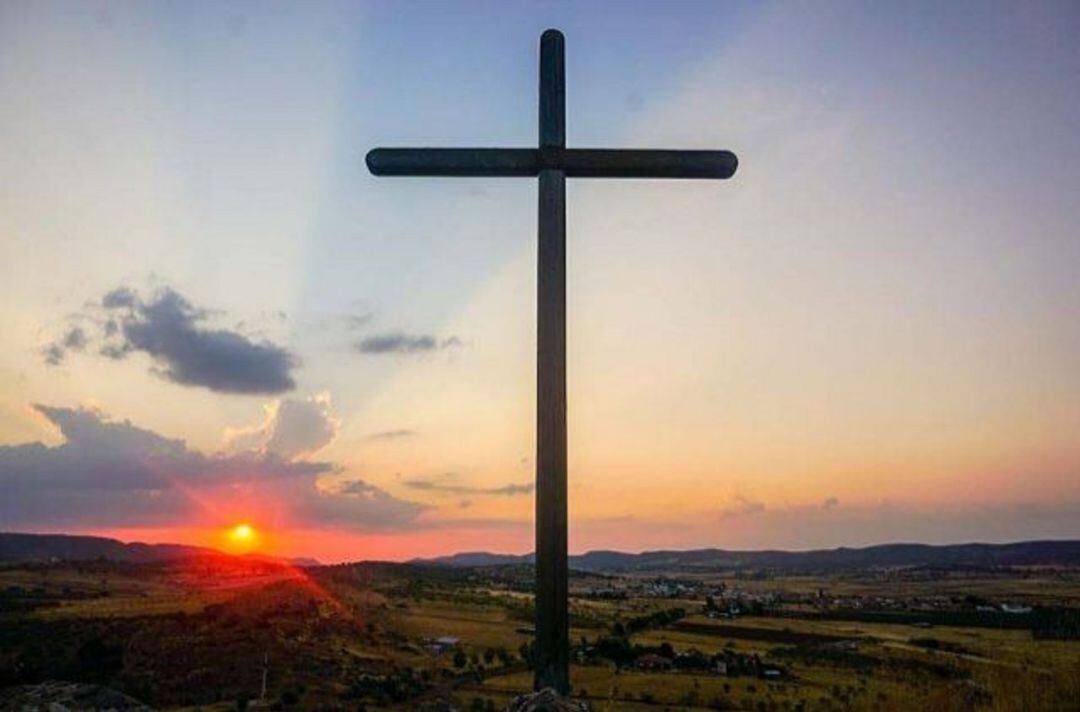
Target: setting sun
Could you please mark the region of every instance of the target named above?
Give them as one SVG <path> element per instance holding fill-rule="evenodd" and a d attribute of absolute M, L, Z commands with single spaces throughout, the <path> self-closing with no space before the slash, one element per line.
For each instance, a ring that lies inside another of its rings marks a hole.
<path fill-rule="evenodd" d="M 236 525 L 228 531 L 228 539 L 234 548 L 241 548 L 245 549 L 250 548 L 255 544 L 257 537 L 257 533 L 253 527 L 246 523 L 242 523 Z"/>

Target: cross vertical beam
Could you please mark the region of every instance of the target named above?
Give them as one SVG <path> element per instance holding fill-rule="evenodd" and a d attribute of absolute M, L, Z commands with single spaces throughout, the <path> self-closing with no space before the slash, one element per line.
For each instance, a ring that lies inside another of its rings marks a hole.
<path fill-rule="evenodd" d="M 373 175 L 396 176 L 539 177 L 538 232 L 536 507 L 536 645 L 534 686 L 538 689 L 549 687 L 564 695 L 569 692 L 569 629 L 568 608 L 566 307 L 565 178 L 608 178 L 729 179 L 735 172 L 739 163 L 732 151 L 565 148 L 565 99 L 564 38 L 558 30 L 547 30 L 540 39 L 539 140 L 537 148 L 375 148 L 367 153 L 366 162 Z"/>
<path fill-rule="evenodd" d="M 569 693 L 569 671 L 567 461 L 566 315 L 565 171 L 559 167 L 539 170 L 538 231 L 536 503 L 536 563 L 535 567 L 536 651 L 534 674 L 534 689 L 550 687 L 562 694 Z M 565 148 L 565 95 L 564 40 L 560 32 L 550 29 L 541 36 L 539 90 L 539 152 L 559 155 Z"/>

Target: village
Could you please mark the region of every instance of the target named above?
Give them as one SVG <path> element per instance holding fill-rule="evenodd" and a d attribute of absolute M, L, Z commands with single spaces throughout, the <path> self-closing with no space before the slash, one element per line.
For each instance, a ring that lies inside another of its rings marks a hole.
<path fill-rule="evenodd" d="M 590 600 L 671 599 L 702 602 L 704 615 L 709 618 L 735 618 L 746 615 L 760 616 L 807 615 L 841 615 L 845 612 L 860 613 L 880 613 L 984 615 L 988 620 L 996 620 L 1003 616 L 1024 616 L 1033 612 L 1033 606 L 1011 600 L 993 600 L 972 594 L 899 596 L 895 594 L 861 593 L 833 593 L 823 586 L 812 592 L 803 592 L 782 586 L 771 588 L 742 588 L 737 582 L 713 584 L 661 576 L 650 579 L 632 578 L 619 579 L 608 578 L 603 585 L 590 586 L 576 590 L 577 595 Z"/>

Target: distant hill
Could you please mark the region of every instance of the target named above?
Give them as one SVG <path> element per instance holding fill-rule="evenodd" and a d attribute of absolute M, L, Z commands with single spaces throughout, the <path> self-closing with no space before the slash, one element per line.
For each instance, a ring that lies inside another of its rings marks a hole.
<path fill-rule="evenodd" d="M 941 568 L 972 567 L 980 568 L 1038 566 L 1080 567 L 1080 540 L 1060 540 L 993 544 L 932 545 L 903 543 L 856 548 L 839 548 L 796 552 L 779 550 L 739 551 L 710 548 L 684 551 L 664 550 L 635 553 L 601 550 L 570 556 L 570 565 L 574 570 L 597 572 L 697 572 L 766 570 L 780 572 L 822 572 L 884 568 L 919 567 Z M 99 559 L 131 563 L 167 562 L 195 557 L 229 556 L 211 548 L 174 544 L 126 543 L 107 537 L 48 534 L 0 533 L 0 561 L 94 560 Z M 430 559 L 416 559 L 409 563 L 441 567 L 464 568 L 532 564 L 533 554 L 514 555 L 483 552 L 463 552 Z M 320 563 L 310 558 L 283 559 L 257 554 L 243 557 L 302 566 L 315 566 Z"/>
<path fill-rule="evenodd" d="M 48 561 L 52 560 L 79 561 L 101 559 L 129 563 L 146 563 L 174 561 L 196 557 L 217 556 L 230 556 L 212 548 L 175 544 L 149 544 L 138 542 L 126 543 L 108 537 L 51 534 L 0 533 L 0 561 Z M 251 554 L 244 557 L 273 562 L 288 563 L 299 566 L 319 565 L 314 559 L 283 559 L 257 554 Z"/>
<path fill-rule="evenodd" d="M 966 567 L 1045 566 L 1080 567 L 1080 540 L 1034 541 L 1005 544 L 979 544 L 935 545 L 900 543 L 857 548 L 842 548 L 797 552 L 776 550 L 738 551 L 715 549 L 649 551 L 636 554 L 616 551 L 593 551 L 570 557 L 570 568 L 583 571 L 673 571 L 696 572 L 731 570 L 761 570 L 811 572 L 908 567 Z M 468 567 L 531 563 L 534 555 L 506 555 L 481 552 L 468 552 L 416 562 L 459 567 Z"/>
<path fill-rule="evenodd" d="M 216 553 L 214 549 L 175 544 L 124 543 L 118 540 L 104 537 L 48 534 L 0 533 L 0 561 L 37 561 L 54 559 L 71 561 L 101 559 L 132 563 L 142 563 L 174 560 Z"/>
<path fill-rule="evenodd" d="M 477 567 L 494 566 L 515 564 L 532 563 L 534 559 L 533 554 L 518 555 L 489 553 L 489 552 L 477 551 L 473 552 L 462 552 L 451 555 L 427 559 L 415 559 L 410 563 L 423 564 L 431 564 L 461 567 Z"/>

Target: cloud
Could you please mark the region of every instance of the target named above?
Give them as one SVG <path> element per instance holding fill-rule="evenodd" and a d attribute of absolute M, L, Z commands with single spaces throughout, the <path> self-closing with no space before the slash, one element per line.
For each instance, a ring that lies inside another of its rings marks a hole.
<path fill-rule="evenodd" d="M 828 510 L 833 509 L 839 506 L 839 499 L 836 497 L 827 497 L 822 504 L 822 508 Z"/>
<path fill-rule="evenodd" d="M 722 519 L 729 519 L 743 516 L 759 514 L 766 509 L 764 503 L 758 501 L 754 501 L 742 496 L 737 496 L 732 499 L 732 504 L 721 510 L 720 515 Z"/>
<path fill-rule="evenodd" d="M 205 454 L 189 448 L 183 440 L 171 439 L 124 421 L 111 421 L 98 411 L 37 405 L 33 408 L 59 430 L 65 442 L 53 448 L 38 442 L 0 448 L 0 529 L 16 528 L 176 526 L 177 522 L 220 524 L 223 517 L 250 512 L 282 512 L 290 521 L 311 525 L 327 522 L 358 530 L 399 529 L 412 523 L 428 507 L 418 503 L 399 499 L 373 485 L 336 488 L 324 485 L 323 478 L 341 473 L 333 463 L 294 460 L 277 453 L 247 451 L 231 454 Z"/>
<path fill-rule="evenodd" d="M 303 400 L 290 399 L 281 401 L 274 415 L 266 445 L 268 451 L 289 458 L 302 454 L 315 452 L 331 442 L 337 432 L 340 423 L 331 416 L 329 395 L 322 395 Z"/>
<path fill-rule="evenodd" d="M 55 366 L 62 363 L 67 353 L 71 351 L 80 352 L 85 349 L 88 341 L 85 331 L 78 325 L 68 330 L 59 341 L 51 343 L 43 349 L 43 355 L 45 362 L 49 365 Z"/>
<path fill-rule="evenodd" d="M 458 337 L 452 336 L 440 341 L 434 335 L 414 335 L 395 332 L 366 337 L 356 342 L 354 346 L 357 351 L 364 354 L 375 355 L 395 354 L 404 355 L 427 353 L 460 346 L 461 342 Z"/>
<path fill-rule="evenodd" d="M 55 366 L 59 365 L 63 362 L 66 352 L 59 343 L 52 343 L 42 349 L 42 355 L 46 365 Z"/>
<path fill-rule="evenodd" d="M 112 303 L 128 311 L 120 320 L 120 331 L 125 349 L 145 352 L 157 362 L 161 374 L 169 380 L 179 384 L 205 387 L 214 391 L 234 393 L 277 393 L 290 390 L 296 385 L 290 373 L 297 364 L 297 359 L 284 349 L 265 341 L 256 343 L 239 333 L 222 329 L 204 329 L 198 324 L 208 316 L 205 311 L 194 307 L 178 293 L 170 289 L 163 289 L 146 303 L 125 293 L 122 300 L 115 299 L 116 292 L 110 293 L 102 305 Z"/>
<path fill-rule="evenodd" d="M 362 480 L 356 479 L 344 483 L 336 489 L 320 492 L 316 499 L 301 500 L 297 507 L 305 519 L 320 524 L 331 524 L 353 528 L 399 529 L 407 525 L 418 525 L 416 518 L 429 508 L 424 505 L 395 497 L 384 490 Z"/>
<path fill-rule="evenodd" d="M 298 359 L 287 350 L 266 340 L 254 341 L 238 331 L 206 327 L 211 312 L 196 307 L 176 291 L 166 288 L 159 290 L 146 301 L 135 290 L 123 286 L 106 293 L 101 302 L 107 317 L 101 321 L 101 355 L 116 360 L 124 359 L 134 352 L 146 353 L 154 362 L 154 372 L 176 384 L 208 388 L 216 393 L 269 394 L 287 392 L 296 386 L 291 372 L 299 365 Z M 89 340 L 84 333 L 80 340 L 70 341 L 70 331 L 61 344 L 52 344 L 44 353 L 46 362 L 54 365 L 61 362 L 65 352 L 84 349 Z"/>
<path fill-rule="evenodd" d="M 444 494 L 461 495 L 498 495 L 511 496 L 529 494 L 534 491 L 534 484 L 530 483 L 519 484 L 515 483 L 510 483 L 501 486 L 488 488 L 462 485 L 446 484 L 427 479 L 410 479 L 403 482 L 405 486 L 413 489 Z"/>
<path fill-rule="evenodd" d="M 302 399 L 282 399 L 265 405 L 266 417 L 263 423 L 250 427 L 227 431 L 225 439 L 228 447 L 233 450 L 247 450 L 254 449 L 288 459 L 316 452 L 330 443 L 336 435 L 341 422 L 334 418 L 329 394 L 325 393 Z"/>
<path fill-rule="evenodd" d="M 72 327 L 65 335 L 62 340 L 62 344 L 67 350 L 82 351 L 87 343 L 87 337 L 84 331 L 81 327 Z"/>
<path fill-rule="evenodd" d="M 107 293 L 102 300 L 102 306 L 107 309 L 126 308 L 134 308 L 138 302 L 138 298 L 135 292 L 127 287 L 121 286 Z"/>
<path fill-rule="evenodd" d="M 374 318 L 374 313 L 369 312 L 365 313 L 346 315 L 345 320 L 348 329 L 353 330 L 358 330 L 368 325 Z"/>
<path fill-rule="evenodd" d="M 393 429 L 389 430 L 373 433 L 366 436 L 365 440 L 393 440 L 413 437 L 417 434 L 416 431 L 409 429 Z"/>

